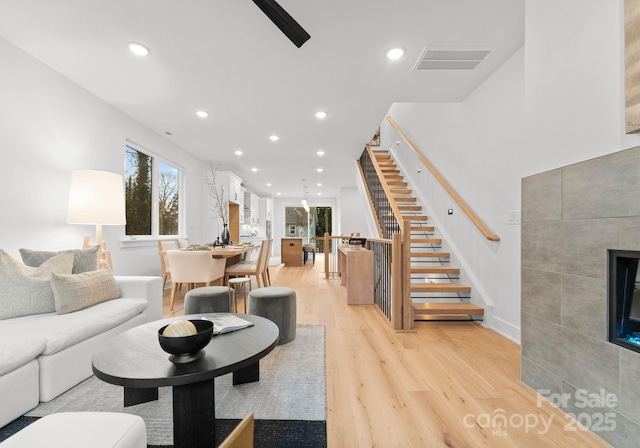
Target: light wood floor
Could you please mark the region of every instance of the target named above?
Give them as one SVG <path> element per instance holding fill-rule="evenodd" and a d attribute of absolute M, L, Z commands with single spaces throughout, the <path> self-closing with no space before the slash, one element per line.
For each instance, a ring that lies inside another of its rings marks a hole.
<path fill-rule="evenodd" d="M 327 434 L 329 447 L 603 447 L 609 446 L 593 433 L 576 429 L 565 414 L 546 402 L 538 406 L 535 392 L 520 381 L 520 346 L 476 323 L 419 322 L 415 332 L 396 333 L 374 305 L 346 306 L 344 291 L 337 280 L 324 280 L 322 257 L 313 266 L 310 261 L 303 268 L 271 267 L 272 284 L 292 287 L 297 293 L 297 323 L 323 324 L 326 328 L 327 405 Z M 164 300 L 164 317 L 183 314 L 183 292 L 177 297 L 173 313 L 169 313 L 169 297 L 167 288 Z M 500 428 L 500 419 L 495 416 L 505 416 L 508 423 Z M 521 423 L 526 418 L 532 425 L 528 428 Z"/>

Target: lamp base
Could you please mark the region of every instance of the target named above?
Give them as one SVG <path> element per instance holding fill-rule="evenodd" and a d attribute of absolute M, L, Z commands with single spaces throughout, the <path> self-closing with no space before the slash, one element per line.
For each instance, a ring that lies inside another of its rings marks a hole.
<path fill-rule="evenodd" d="M 98 269 L 108 269 L 113 270 L 111 256 L 110 251 L 106 250 L 106 242 L 102 241 L 97 242 L 93 245 L 90 241 L 90 236 L 85 234 L 82 248 L 86 249 L 96 244 L 100 244 L 100 248 L 98 252 Z"/>

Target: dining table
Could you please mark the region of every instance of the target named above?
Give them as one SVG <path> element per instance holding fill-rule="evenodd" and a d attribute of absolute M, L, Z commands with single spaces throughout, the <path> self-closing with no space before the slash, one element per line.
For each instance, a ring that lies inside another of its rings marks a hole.
<path fill-rule="evenodd" d="M 259 248 L 259 245 L 253 245 L 232 246 L 234 245 L 220 246 L 215 246 L 211 248 L 211 251 L 213 258 L 229 258 L 238 257 L 250 252 L 255 249 Z M 229 265 L 229 263 L 226 264 Z"/>

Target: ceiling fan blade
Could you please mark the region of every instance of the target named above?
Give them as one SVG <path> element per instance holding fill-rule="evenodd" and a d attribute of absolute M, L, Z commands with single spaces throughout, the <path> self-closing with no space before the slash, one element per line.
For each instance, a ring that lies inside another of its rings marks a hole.
<path fill-rule="evenodd" d="M 274 0 L 252 0 L 269 18 L 299 49 L 311 36 Z"/>

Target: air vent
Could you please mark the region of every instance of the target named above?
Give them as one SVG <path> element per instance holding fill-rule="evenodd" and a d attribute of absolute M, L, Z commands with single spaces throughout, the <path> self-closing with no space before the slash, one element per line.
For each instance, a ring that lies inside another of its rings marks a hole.
<path fill-rule="evenodd" d="M 478 66 L 489 54 L 492 50 L 482 49 L 435 49 L 425 48 L 413 70 L 475 70 Z"/>

